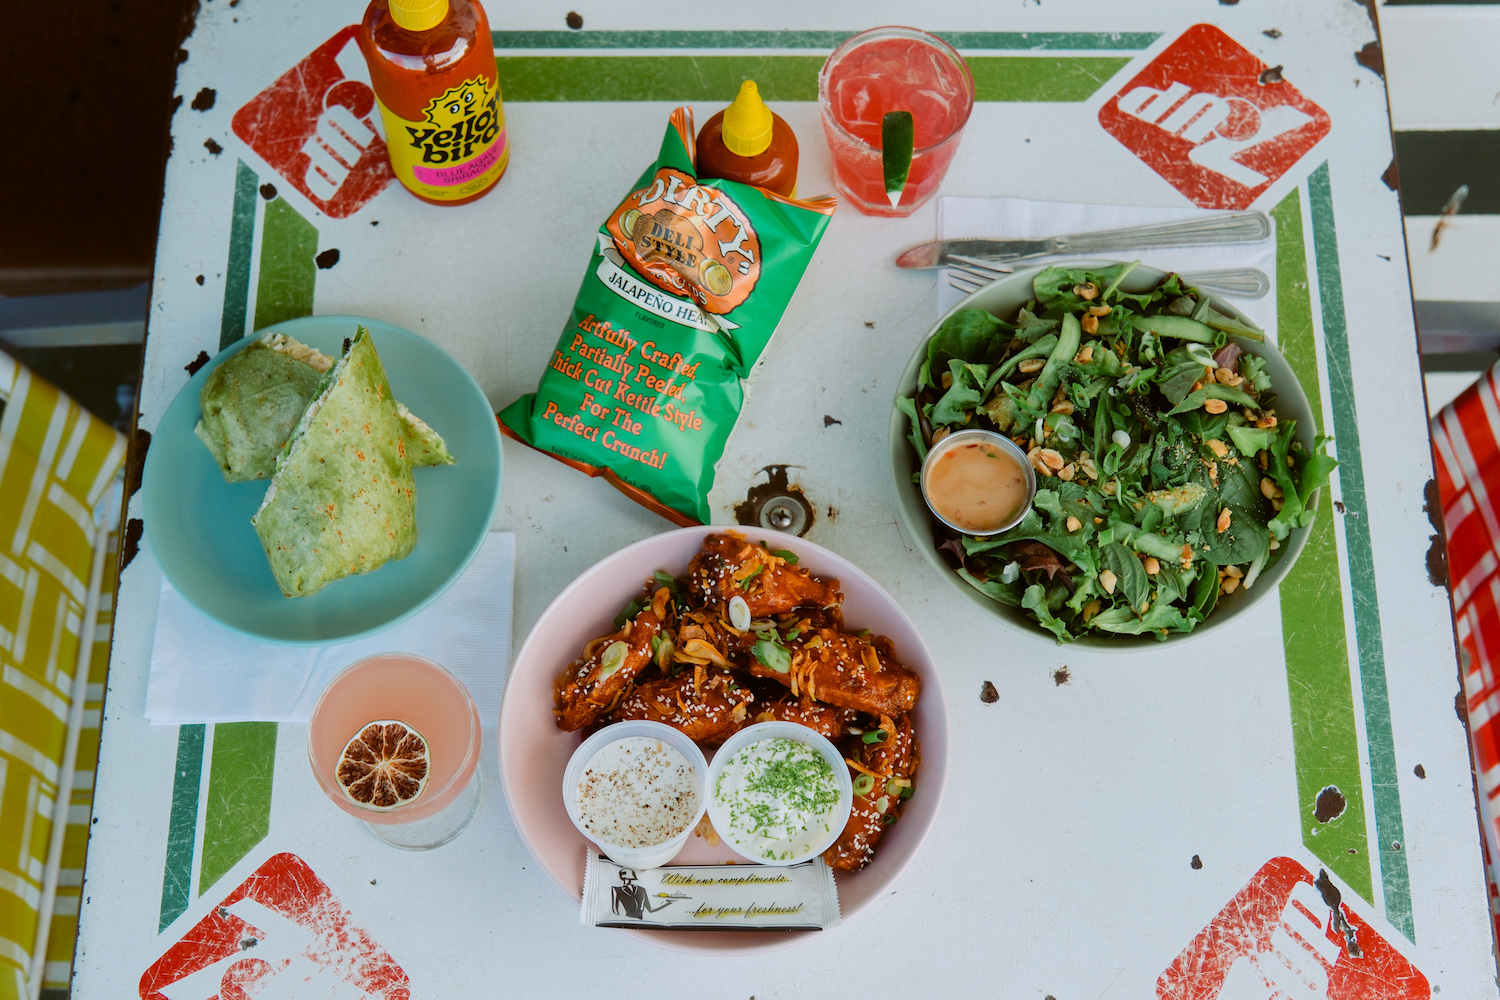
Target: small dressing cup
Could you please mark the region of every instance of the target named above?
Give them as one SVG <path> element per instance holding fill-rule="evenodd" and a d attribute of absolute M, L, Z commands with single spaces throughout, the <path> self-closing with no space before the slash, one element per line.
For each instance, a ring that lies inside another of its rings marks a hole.
<path fill-rule="evenodd" d="M 658 722 L 639 720 L 616 723 L 601 729 L 582 743 L 572 755 L 565 770 L 562 787 L 563 799 L 569 817 L 580 833 L 616 864 L 637 869 L 653 868 L 665 864 L 678 854 L 702 817 L 706 805 L 708 764 L 698 746 L 679 730 Z M 642 737 L 657 740 L 681 753 L 692 769 L 694 789 L 698 799 L 697 810 L 684 828 L 673 837 L 655 845 L 629 847 L 604 841 L 584 826 L 579 809 L 580 785 L 585 771 L 595 756 L 610 744 L 630 737 Z"/>
<path fill-rule="evenodd" d="M 949 527 L 963 534 L 980 537 L 997 534 L 1010 529 L 1020 522 L 1031 508 L 1036 492 L 1036 474 L 1024 451 L 1009 438 L 997 432 L 978 429 L 966 429 L 949 434 L 930 448 L 920 470 L 920 487 L 925 502 L 935 517 Z M 938 461 L 957 450 L 972 445 L 990 445 L 1017 464 L 1024 481 L 1024 501 L 1017 506 L 1013 514 L 998 526 L 979 529 L 952 520 L 952 510 L 945 516 L 941 497 L 936 502 L 930 488 L 934 469 Z"/>
<path fill-rule="evenodd" d="M 716 833 L 735 851 L 751 861 L 768 866 L 790 866 L 819 856 L 837 841 L 847 824 L 853 805 L 852 779 L 842 754 L 830 740 L 806 726 L 794 722 L 770 721 L 749 726 L 730 737 L 716 752 L 709 772 L 707 809 Z M 758 853 L 731 822 L 730 810 L 715 794 L 720 778 L 731 759 L 741 750 L 760 741 L 779 737 L 807 745 L 822 756 L 832 768 L 835 786 L 839 797 L 829 817 L 830 832 L 808 845 L 807 849 L 784 858 L 768 858 Z"/>

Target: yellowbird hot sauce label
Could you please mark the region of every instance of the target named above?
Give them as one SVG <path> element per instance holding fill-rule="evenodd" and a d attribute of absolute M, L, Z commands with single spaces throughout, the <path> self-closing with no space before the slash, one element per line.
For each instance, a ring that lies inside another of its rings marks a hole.
<path fill-rule="evenodd" d="M 509 150 L 498 80 L 480 75 L 454 86 L 428 103 L 421 122 L 402 119 L 377 99 L 386 128 L 391 164 L 398 179 L 415 194 L 436 201 L 466 200 L 494 183 L 506 169 Z"/>
<path fill-rule="evenodd" d="M 696 178 L 691 111 L 684 107 L 673 114 L 658 157 L 599 228 L 596 247 L 570 317 L 534 394 L 525 395 L 499 414 L 502 431 L 593 475 L 602 476 L 638 501 L 679 524 L 708 523 L 713 513 L 707 501 L 718 463 L 741 410 L 752 369 L 764 351 L 835 209 L 834 198 L 794 200 L 740 182 Z"/>

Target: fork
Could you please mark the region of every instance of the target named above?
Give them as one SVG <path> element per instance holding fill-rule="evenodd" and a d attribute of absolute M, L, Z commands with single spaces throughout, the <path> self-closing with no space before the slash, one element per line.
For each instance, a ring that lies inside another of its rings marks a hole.
<path fill-rule="evenodd" d="M 1253 268 L 1232 268 L 1181 273 L 1180 277 L 1185 284 L 1210 292 L 1236 298 L 1254 299 L 1263 297 L 1271 290 L 1270 278 L 1263 271 Z M 950 286 L 966 293 L 972 293 L 987 284 L 1012 272 L 1012 268 L 974 258 L 954 255 L 950 258 L 961 263 L 950 264 L 948 274 Z"/>

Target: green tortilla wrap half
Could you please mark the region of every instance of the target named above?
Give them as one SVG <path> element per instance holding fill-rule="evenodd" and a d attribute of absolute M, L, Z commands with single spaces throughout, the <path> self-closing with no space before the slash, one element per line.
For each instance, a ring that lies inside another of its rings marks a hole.
<path fill-rule="evenodd" d="M 360 326 L 346 355 L 324 376 L 320 391 L 291 434 L 260 509 L 251 519 L 281 590 L 288 597 L 308 596 L 336 579 L 377 569 L 389 561 L 405 558 L 416 544 L 415 496 L 412 463 L 405 446 L 405 423 L 400 417 L 383 368 L 367 329 Z"/>
<path fill-rule="evenodd" d="M 322 375 L 334 364 L 333 359 L 285 334 L 270 331 L 219 366 L 208 378 L 200 395 L 202 417 L 194 431 L 211 452 L 227 482 L 270 479 L 286 442 L 318 390 Z M 439 434 L 398 403 L 407 448 L 417 466 L 455 463 Z"/>

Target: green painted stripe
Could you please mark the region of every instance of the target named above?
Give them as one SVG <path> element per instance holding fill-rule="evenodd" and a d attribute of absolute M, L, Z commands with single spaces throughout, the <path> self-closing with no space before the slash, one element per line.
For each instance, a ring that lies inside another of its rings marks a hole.
<path fill-rule="evenodd" d="M 1368 901 L 1374 902 L 1361 766 L 1341 589 L 1327 584 L 1339 580 L 1340 568 L 1335 529 L 1325 497 L 1298 562 L 1280 585 L 1279 595 L 1291 717 L 1299 813 L 1304 845 L 1338 877 Z M 1314 334 L 1299 191 L 1294 189 L 1270 213 L 1276 227 L 1277 344 L 1307 394 L 1321 434 L 1322 407 L 1317 346 Z M 1331 786 L 1345 797 L 1345 810 L 1326 824 L 1316 817 L 1318 795 Z"/>
<path fill-rule="evenodd" d="M 967 60 L 975 80 L 976 100 L 992 102 L 1081 102 L 1087 100 L 1107 81 L 1132 60 L 1128 57 L 1097 56 L 1093 57 L 1019 57 L 971 58 Z"/>
<path fill-rule="evenodd" d="M 1329 172 L 1326 160 L 1309 177 L 1308 186 L 1325 349 L 1328 357 L 1331 399 L 1338 455 L 1341 498 L 1345 506 L 1344 529 L 1353 604 L 1377 842 L 1387 919 L 1414 943 L 1415 935 L 1386 673 L 1356 407 Z"/>
<path fill-rule="evenodd" d="M 215 724 L 199 883 L 200 896 L 206 892 L 268 834 L 278 725 L 271 721 Z"/>
<path fill-rule="evenodd" d="M 832 50 L 856 32 L 844 31 L 743 30 L 726 31 L 494 31 L 491 38 L 496 49 L 796 49 Z M 1147 48 L 1161 36 L 1153 32 L 935 32 L 960 50 L 1036 51 L 1041 50 L 1084 51 L 1137 51 Z"/>
<path fill-rule="evenodd" d="M 267 203 L 263 220 L 261 253 L 255 312 L 255 329 L 259 330 L 285 320 L 311 315 L 313 308 L 318 242 L 318 230 L 294 209 L 285 199 L 277 197 Z"/>
<path fill-rule="evenodd" d="M 225 289 L 221 325 L 220 350 L 244 337 L 249 285 L 258 177 L 254 171 L 241 160 L 237 165 L 228 254 L 225 276 Z"/>
<path fill-rule="evenodd" d="M 185 911 L 190 899 L 191 876 L 205 740 L 205 725 L 180 725 L 169 822 L 159 925 L 159 933 Z"/>
<path fill-rule="evenodd" d="M 816 101 L 817 78 L 824 56 L 503 56 L 497 57 L 497 70 L 505 102 L 718 101 L 723 104 L 732 98 L 743 80 L 753 78 L 766 101 Z"/>
<path fill-rule="evenodd" d="M 729 101 L 744 79 L 754 79 L 763 97 L 771 101 L 816 101 L 817 79 L 824 56 L 752 55 L 706 56 L 498 56 L 497 67 L 505 102 Z M 975 78 L 976 100 L 990 102 L 1082 102 L 1131 60 L 1122 56 L 973 57 L 967 61 Z"/>

